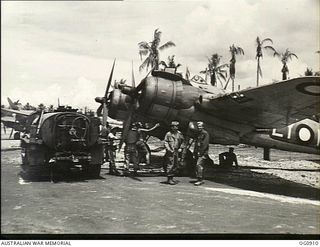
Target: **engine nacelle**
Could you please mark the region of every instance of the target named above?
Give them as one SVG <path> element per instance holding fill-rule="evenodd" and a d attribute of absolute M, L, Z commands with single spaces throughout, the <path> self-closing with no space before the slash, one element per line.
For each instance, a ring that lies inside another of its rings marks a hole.
<path fill-rule="evenodd" d="M 154 76 L 148 77 L 141 82 L 143 86 L 141 94 L 139 98 L 139 112 L 150 117 L 155 117 L 158 119 L 163 119 L 166 123 L 174 119 L 183 120 L 188 120 L 194 111 L 194 106 L 201 92 L 190 85 L 183 83 L 182 79 L 173 74 L 158 71 Z"/>
<path fill-rule="evenodd" d="M 274 139 L 290 143 L 296 144 L 313 147 L 319 148 L 320 140 L 320 124 L 317 122 L 310 119 L 305 119 L 290 125 L 286 127 L 279 129 L 273 129 L 271 133 L 270 132 L 270 137 Z"/>
<path fill-rule="evenodd" d="M 121 120 L 125 120 L 128 113 L 127 112 L 130 106 L 133 102 L 133 99 L 127 94 L 121 93 L 123 92 L 119 89 L 115 89 L 111 92 L 110 97 L 110 101 L 108 105 L 109 112 L 109 116 L 114 119 Z"/>

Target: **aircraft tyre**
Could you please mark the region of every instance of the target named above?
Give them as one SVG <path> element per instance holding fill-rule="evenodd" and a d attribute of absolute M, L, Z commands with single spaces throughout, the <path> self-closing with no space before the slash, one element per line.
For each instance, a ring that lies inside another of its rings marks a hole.
<path fill-rule="evenodd" d="M 185 158 L 183 163 L 180 169 L 179 170 L 179 175 L 183 176 L 187 176 L 194 177 L 195 175 L 195 163 L 194 161 L 192 152 L 189 150 L 187 150 Z"/>
<path fill-rule="evenodd" d="M 14 135 L 14 140 L 20 140 L 20 132 L 15 132 Z"/>

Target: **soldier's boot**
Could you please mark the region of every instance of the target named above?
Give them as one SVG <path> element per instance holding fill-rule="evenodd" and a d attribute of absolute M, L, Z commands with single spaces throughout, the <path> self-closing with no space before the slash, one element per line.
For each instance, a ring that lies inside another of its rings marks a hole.
<path fill-rule="evenodd" d="M 167 183 L 171 185 L 175 185 L 176 184 L 173 180 L 173 177 L 168 177 Z"/>
<path fill-rule="evenodd" d="M 198 178 L 198 181 L 195 183 L 194 184 L 195 186 L 199 186 L 205 183 L 204 182 L 202 179 L 203 178 Z"/>

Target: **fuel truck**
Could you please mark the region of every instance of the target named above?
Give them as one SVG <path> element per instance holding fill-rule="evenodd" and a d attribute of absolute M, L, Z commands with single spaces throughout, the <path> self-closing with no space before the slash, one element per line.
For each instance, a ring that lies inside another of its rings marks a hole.
<path fill-rule="evenodd" d="M 28 126 L 28 130 L 21 138 L 22 169 L 27 176 L 45 176 L 47 175 L 54 176 L 55 172 L 67 171 L 73 168 L 80 168 L 88 177 L 96 178 L 100 176 L 101 165 L 103 164 L 103 144 L 99 136 L 99 132 L 100 118 L 89 116 L 69 110 L 65 111 L 42 113 Z"/>

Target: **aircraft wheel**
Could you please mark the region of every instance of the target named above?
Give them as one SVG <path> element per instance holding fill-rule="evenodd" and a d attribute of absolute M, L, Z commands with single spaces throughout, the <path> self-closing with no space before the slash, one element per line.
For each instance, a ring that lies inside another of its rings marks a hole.
<path fill-rule="evenodd" d="M 15 132 L 14 135 L 14 140 L 20 140 L 20 132 Z"/>
<path fill-rule="evenodd" d="M 193 159 L 193 155 L 191 151 L 189 150 L 187 150 L 186 156 L 184 161 L 184 165 L 182 173 L 187 176 L 194 177 L 195 175 L 195 160 Z"/>

